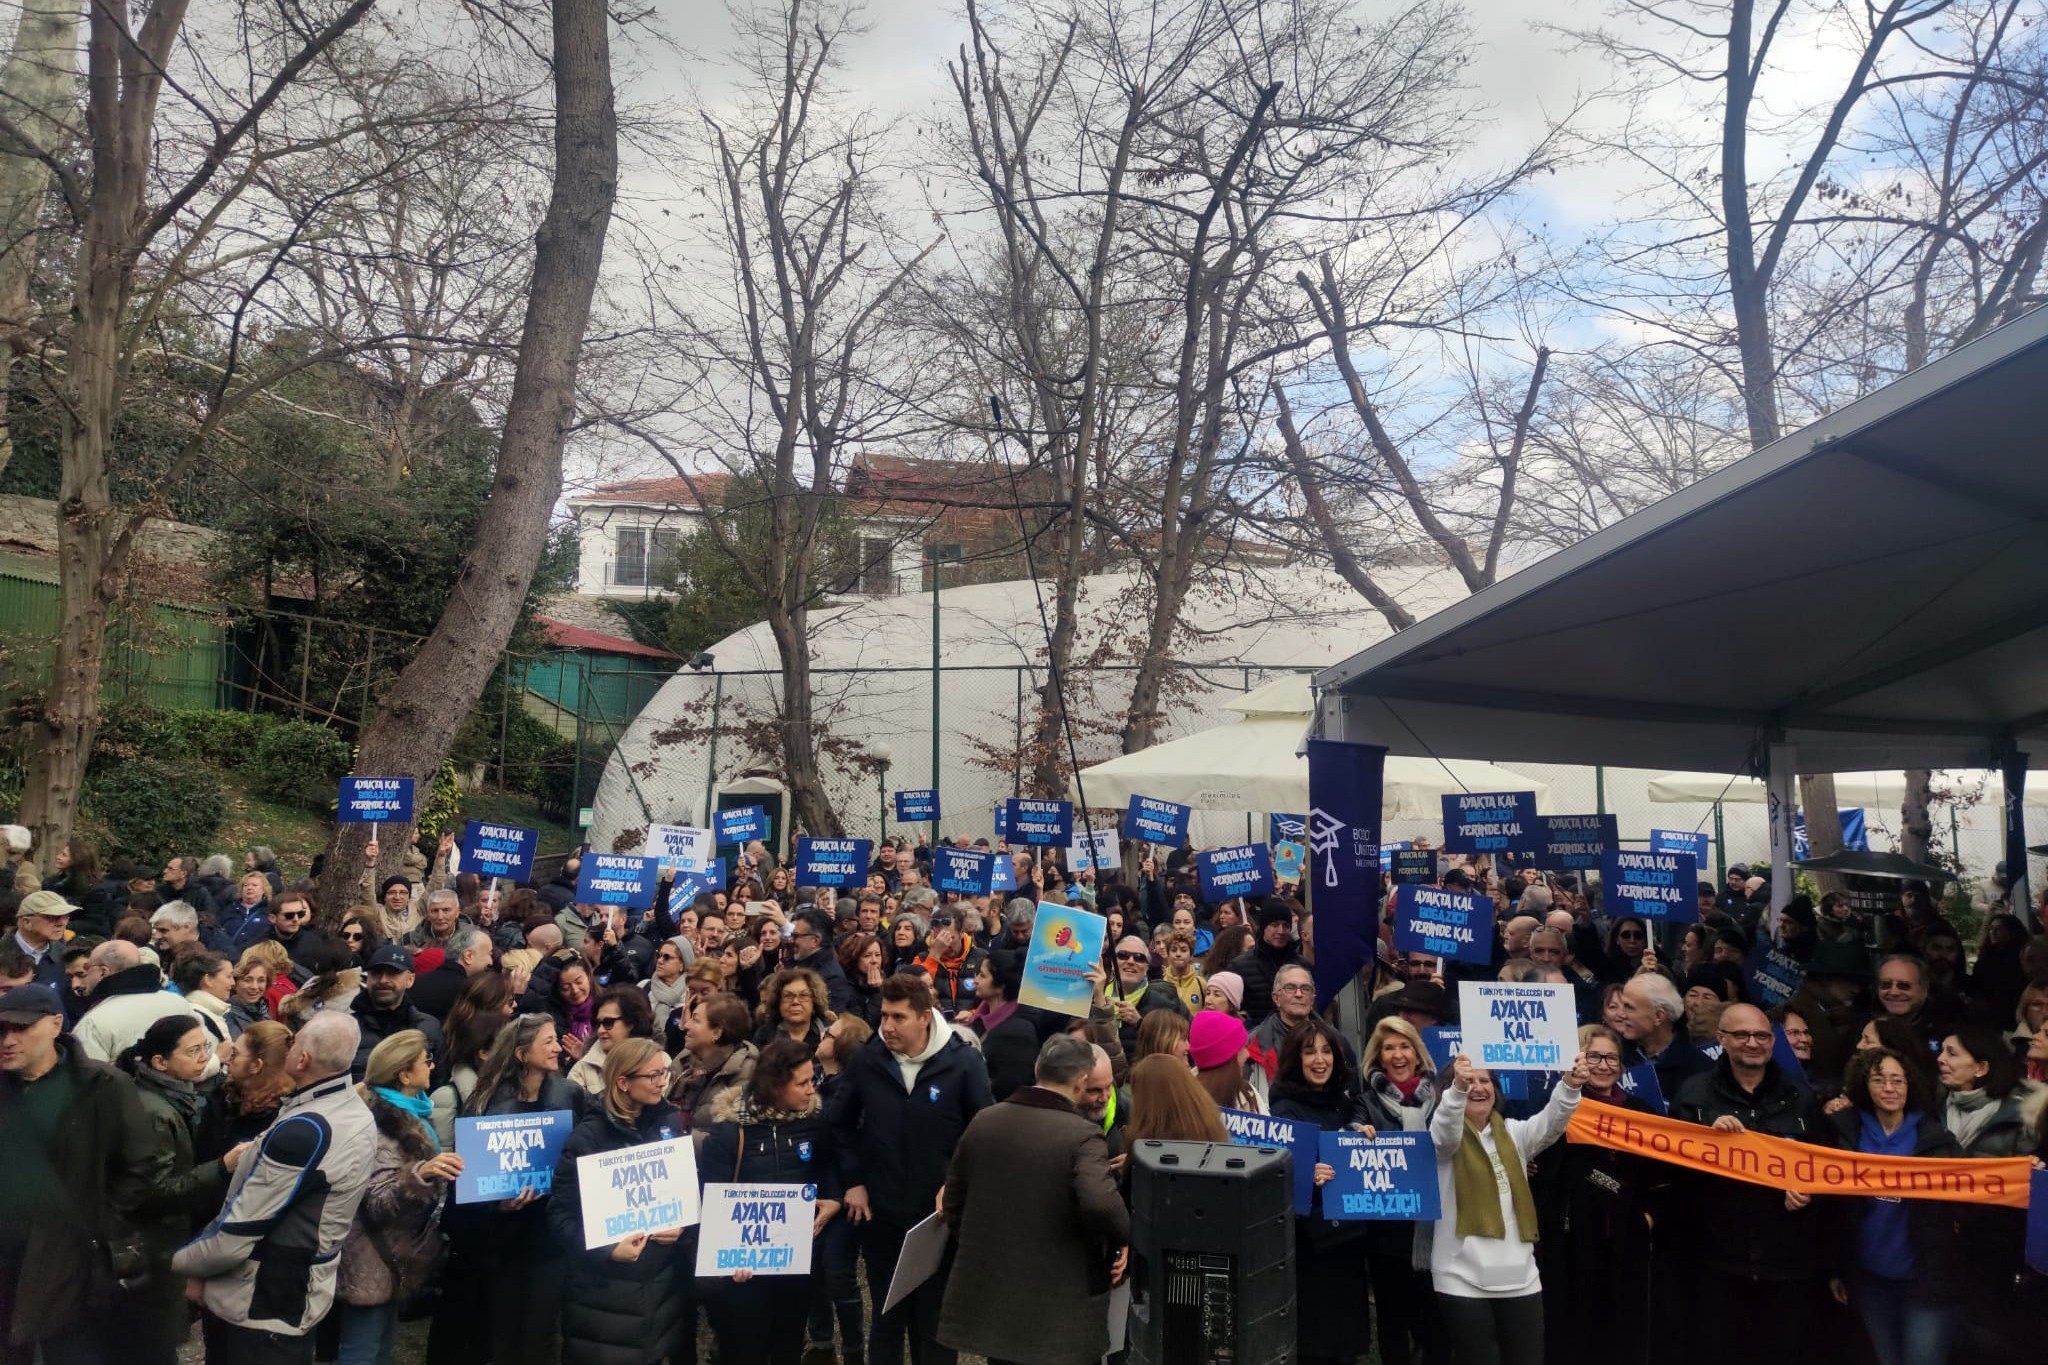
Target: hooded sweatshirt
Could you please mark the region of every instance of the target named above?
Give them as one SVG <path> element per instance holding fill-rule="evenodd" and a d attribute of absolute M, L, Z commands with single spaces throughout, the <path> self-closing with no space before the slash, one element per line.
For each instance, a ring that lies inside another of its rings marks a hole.
<path fill-rule="evenodd" d="M 952 1035 L 953 1029 L 935 1008 L 927 1014 L 931 1026 L 928 1041 L 924 1048 L 912 1056 L 906 1056 L 890 1051 L 901 1072 L 906 1091 L 913 1090 L 919 1073 L 925 1064 L 941 1050 Z"/>

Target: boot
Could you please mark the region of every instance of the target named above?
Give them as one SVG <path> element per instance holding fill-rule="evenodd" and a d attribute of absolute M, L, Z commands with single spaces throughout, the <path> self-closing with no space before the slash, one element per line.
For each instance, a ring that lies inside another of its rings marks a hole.
<path fill-rule="evenodd" d="M 811 1345 L 806 1347 L 801 1359 L 801 1365 L 837 1365 L 837 1358 L 833 1349 L 830 1345 L 821 1346 Z"/>

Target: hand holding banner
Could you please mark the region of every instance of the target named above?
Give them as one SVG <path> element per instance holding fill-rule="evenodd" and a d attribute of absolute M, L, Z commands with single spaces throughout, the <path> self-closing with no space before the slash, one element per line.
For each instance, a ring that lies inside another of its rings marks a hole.
<path fill-rule="evenodd" d="M 585 1248 L 591 1250 L 613 1245 L 635 1233 L 654 1233 L 696 1224 L 699 1216 L 699 1187 L 692 1140 L 687 1136 L 581 1156 L 577 1161 L 576 1176 Z"/>
<path fill-rule="evenodd" d="M 808 1275 L 811 1269 L 817 1186 L 713 1183 L 705 1184 L 695 1271 L 698 1277 L 729 1276 L 741 1270 L 756 1275 Z"/>
<path fill-rule="evenodd" d="M 1086 972 L 1100 964 L 1108 920 L 1084 907 L 1041 901 L 1035 916 L 1018 999 L 1022 1005 L 1076 1017 L 1087 1017 L 1093 990 Z"/>
<path fill-rule="evenodd" d="M 1337 1221 L 1364 1220 L 1431 1221 L 1442 1216 L 1433 1147 L 1428 1134 L 1421 1131 L 1383 1132 L 1371 1139 L 1360 1133 L 1323 1131 L 1319 1143 L 1320 1161 L 1333 1168 L 1336 1175 L 1321 1188 L 1323 1217 Z"/>
<path fill-rule="evenodd" d="M 551 1190 L 555 1165 L 574 1123 L 574 1114 L 566 1109 L 535 1113 L 456 1118 L 455 1123 L 455 1151 L 464 1163 L 455 1188 L 455 1203 L 464 1204 L 511 1199 L 529 1189 L 543 1195 Z"/>
<path fill-rule="evenodd" d="M 1494 1071 L 1566 1071 L 1578 1053 L 1576 1009 L 1572 988 L 1565 983 L 1460 982 L 1460 1021 L 1468 1054 L 1476 1064 Z"/>

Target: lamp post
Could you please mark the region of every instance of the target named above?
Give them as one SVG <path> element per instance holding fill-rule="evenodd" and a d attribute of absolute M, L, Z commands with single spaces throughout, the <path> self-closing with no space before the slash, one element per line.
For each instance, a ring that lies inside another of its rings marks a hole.
<path fill-rule="evenodd" d="M 892 751 L 885 742 L 872 746 L 871 753 L 877 773 L 880 823 L 880 838 L 885 841 L 888 836 L 888 806 L 887 773 L 891 763 Z"/>

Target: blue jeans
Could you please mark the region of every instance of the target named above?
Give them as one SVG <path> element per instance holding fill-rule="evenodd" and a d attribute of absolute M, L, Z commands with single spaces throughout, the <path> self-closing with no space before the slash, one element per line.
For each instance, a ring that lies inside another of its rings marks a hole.
<path fill-rule="evenodd" d="M 336 1365 L 392 1365 L 399 1320 L 399 1306 L 395 1303 L 363 1307 L 337 1302 L 334 1309 L 339 1329 Z"/>
<path fill-rule="evenodd" d="M 1879 1365 L 1946 1365 L 1956 1320 L 1954 1307 L 1927 1300 L 1915 1283 L 1862 1274 L 1854 1283 L 1854 1302 Z"/>

